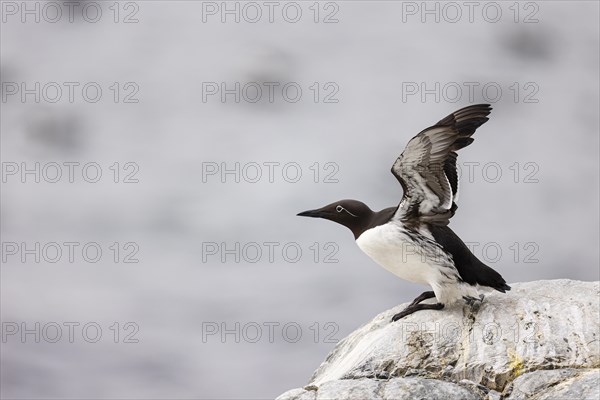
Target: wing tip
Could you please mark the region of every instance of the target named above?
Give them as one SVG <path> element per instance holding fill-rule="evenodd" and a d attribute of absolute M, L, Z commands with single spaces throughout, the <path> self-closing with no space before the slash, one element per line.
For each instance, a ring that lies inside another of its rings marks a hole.
<path fill-rule="evenodd" d="M 504 293 L 511 290 L 511 287 L 507 284 L 505 282 L 501 285 L 499 285 L 493 288 L 502 293 Z"/>
<path fill-rule="evenodd" d="M 436 125 L 449 126 L 454 127 L 458 124 L 465 123 L 471 124 L 476 122 L 477 127 L 488 121 L 487 117 L 491 112 L 492 108 L 490 104 L 481 103 L 467 106 L 460 109 L 450 114 L 438 122 Z"/>

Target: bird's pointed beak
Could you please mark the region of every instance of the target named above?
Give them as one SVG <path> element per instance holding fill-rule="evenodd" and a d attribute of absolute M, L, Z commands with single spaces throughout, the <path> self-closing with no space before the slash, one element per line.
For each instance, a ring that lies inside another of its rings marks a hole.
<path fill-rule="evenodd" d="M 314 210 L 310 210 L 302 212 L 297 214 L 297 216 L 311 217 L 318 218 L 323 218 L 328 214 L 326 213 L 320 209 L 316 209 Z"/>

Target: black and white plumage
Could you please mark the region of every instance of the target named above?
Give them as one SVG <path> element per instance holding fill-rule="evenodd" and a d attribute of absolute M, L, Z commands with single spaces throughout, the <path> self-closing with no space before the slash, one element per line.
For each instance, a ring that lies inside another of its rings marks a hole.
<path fill-rule="evenodd" d="M 425 292 L 415 299 L 409 307 L 394 316 L 393 321 L 422 309 L 441 309 L 446 305 L 464 299 L 479 299 L 478 288 L 487 287 L 503 292 L 510 289 L 500 274 L 477 259 L 462 241 L 447 225 L 456 211 L 459 187 L 456 152 L 472 143 L 475 130 L 486 122 L 492 108 L 486 104 L 479 104 L 460 109 L 413 137 L 390 169 L 402 186 L 404 193 L 399 205 L 375 212 L 363 203 L 355 200 L 344 200 L 333 203 L 319 209 L 302 212 L 298 216 L 320 217 L 342 224 L 352 231 L 359 247 L 376 262 L 394 274 L 406 280 L 431 286 L 432 291 Z M 422 304 L 421 301 L 434 297 L 438 300 L 437 304 Z"/>

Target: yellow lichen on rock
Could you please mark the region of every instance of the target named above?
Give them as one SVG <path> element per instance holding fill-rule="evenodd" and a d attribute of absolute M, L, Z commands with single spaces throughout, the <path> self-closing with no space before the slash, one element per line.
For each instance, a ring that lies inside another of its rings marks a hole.
<path fill-rule="evenodd" d="M 510 361 L 509 366 L 511 373 L 512 379 L 516 378 L 524 372 L 525 368 L 524 361 L 522 357 L 515 351 L 509 348 L 508 353 L 509 359 Z"/>

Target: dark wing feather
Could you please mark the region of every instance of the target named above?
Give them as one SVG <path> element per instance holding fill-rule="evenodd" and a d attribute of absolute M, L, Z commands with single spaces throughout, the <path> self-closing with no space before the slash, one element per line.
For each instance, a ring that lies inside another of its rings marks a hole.
<path fill-rule="evenodd" d="M 477 128 L 487 121 L 491 108 L 488 104 L 480 104 L 463 108 L 447 116 L 436 124 L 424 130 L 411 139 L 392 167 L 392 172 L 400 182 L 404 190 L 404 195 L 394 217 L 405 221 L 412 220 L 420 220 L 436 224 L 446 225 L 454 214 L 457 207 L 455 203 L 458 193 L 459 179 L 456 165 L 457 155 L 456 151 L 471 144 L 474 140 L 470 137 L 475 132 Z"/>
<path fill-rule="evenodd" d="M 458 173 L 456 165 L 457 157 L 457 153 L 453 151 L 450 152 L 446 161 L 444 164 L 444 172 L 450 184 L 451 190 L 452 188 L 453 201 L 455 201 L 458 194 L 458 181 L 459 183 Z"/>

